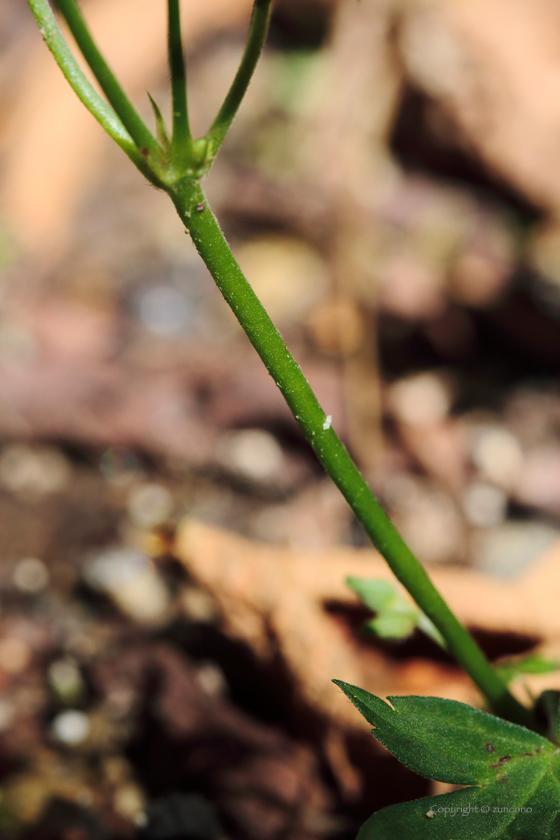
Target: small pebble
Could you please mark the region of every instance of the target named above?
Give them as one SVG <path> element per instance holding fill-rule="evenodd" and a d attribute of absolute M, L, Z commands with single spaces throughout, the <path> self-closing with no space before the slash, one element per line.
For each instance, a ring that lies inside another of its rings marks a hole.
<path fill-rule="evenodd" d="M 51 726 L 51 731 L 54 738 L 63 744 L 71 746 L 79 744 L 86 740 L 90 732 L 91 728 L 89 717 L 82 712 L 75 710 L 69 710 L 59 713 L 53 720 Z"/>
<path fill-rule="evenodd" d="M 0 483 L 10 491 L 20 493 L 27 493 L 48 494 L 62 490 L 67 484 L 70 478 L 71 470 L 68 460 L 58 449 L 45 447 L 41 448 L 33 448 L 23 444 L 13 444 L 4 448 L 0 456 Z"/>
<path fill-rule="evenodd" d="M 135 821 L 139 818 L 145 817 L 145 812 L 146 802 L 141 790 L 138 786 L 131 783 L 127 783 L 118 787 L 113 796 L 113 804 L 116 812 L 121 816 L 132 821 L 135 825 L 139 824 Z"/>
<path fill-rule="evenodd" d="M 473 462 L 484 478 L 506 490 L 514 486 L 522 470 L 524 461 L 523 454 L 519 441 L 513 434 L 506 429 L 498 426 L 493 427 L 489 426 L 476 431 L 472 454 Z"/>
<path fill-rule="evenodd" d="M 46 588 L 49 582 L 50 577 L 48 569 L 40 559 L 34 558 L 26 558 L 19 561 L 16 565 L 13 572 L 13 581 L 16 588 L 22 592 L 31 594 L 35 594 Z"/>
<path fill-rule="evenodd" d="M 173 511 L 174 503 L 171 493 L 163 486 L 156 484 L 146 484 L 133 490 L 128 499 L 128 510 L 132 519 L 140 528 L 153 528 L 168 521 Z"/>
<path fill-rule="evenodd" d="M 506 517 L 508 500 L 503 490 L 492 485 L 476 482 L 467 487 L 463 496 L 463 511 L 469 523 L 477 527 L 486 528 L 495 526 L 503 522 Z"/>
<path fill-rule="evenodd" d="M 197 681 L 205 693 L 212 697 L 222 697 L 227 691 L 228 686 L 227 681 L 223 672 L 215 662 L 208 662 L 199 666 L 197 673 Z"/>
<path fill-rule="evenodd" d="M 433 373 L 425 373 L 403 379 L 392 385 L 389 391 L 389 403 L 392 410 L 401 421 L 413 426 L 425 426 L 436 425 L 442 422 L 450 410 L 451 400 L 449 390 L 441 379 Z"/>
<path fill-rule="evenodd" d="M 84 565 L 83 575 L 87 583 L 93 588 L 107 593 L 125 614 L 137 621 L 150 624 L 159 622 L 166 617 L 169 604 L 169 596 L 164 583 L 150 559 L 130 548 L 117 548 L 107 550 L 88 559 Z"/>
<path fill-rule="evenodd" d="M 282 468 L 284 458 L 282 449 L 274 436 L 268 432 L 258 429 L 247 429 L 232 432 L 224 436 L 219 443 L 218 454 L 223 464 L 249 480 L 258 481 L 270 481 L 277 475 Z"/>

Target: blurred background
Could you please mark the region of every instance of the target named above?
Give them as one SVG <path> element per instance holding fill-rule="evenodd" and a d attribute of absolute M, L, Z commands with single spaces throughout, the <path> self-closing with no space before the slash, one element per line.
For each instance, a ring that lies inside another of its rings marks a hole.
<path fill-rule="evenodd" d="M 443 789 L 407 772 L 381 749 L 329 679 L 339 677 L 378 693 L 431 693 L 480 704 L 482 700 L 450 660 L 420 635 L 398 645 L 359 633 L 367 612 L 344 584 L 346 574 L 390 578 L 339 494 L 322 473 L 278 392 L 214 287 L 165 195 L 150 187 L 76 100 L 50 57 L 23 0 L 2 0 L 0 21 L 0 834 L 24 840 L 114 840 L 121 838 L 216 840 L 352 840 L 360 823 L 378 807 Z M 244 270 L 297 358 L 338 431 L 407 541 L 492 658 L 559 647 L 560 568 L 560 7 L 549 0 L 275 0 L 269 42 L 243 107 L 206 184 L 209 199 Z M 83 9 L 108 59 L 151 126 L 148 90 L 169 114 L 164 0 L 83 0 Z M 235 72 L 247 30 L 251 0 L 183 0 L 191 118 L 197 136 L 209 126 Z M 542 677 L 533 677 L 527 688 L 540 691 Z"/>

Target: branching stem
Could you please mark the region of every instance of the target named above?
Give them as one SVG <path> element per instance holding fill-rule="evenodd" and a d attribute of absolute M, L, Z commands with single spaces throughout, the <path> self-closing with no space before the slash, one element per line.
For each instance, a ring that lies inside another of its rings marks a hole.
<path fill-rule="evenodd" d="M 144 150 L 157 160 L 161 152 L 158 142 L 144 123 L 98 49 L 92 37 L 75 0 L 57 0 L 57 4 L 81 52 L 110 103 L 139 150 Z"/>
<path fill-rule="evenodd" d="M 78 97 L 107 133 L 125 152 L 138 167 L 142 163 L 140 155 L 130 135 L 114 111 L 93 87 L 84 74 L 68 46 L 61 32 L 48 0 L 28 0 L 31 9 L 43 38 L 66 79 Z"/>
<path fill-rule="evenodd" d="M 255 0 L 250 25 L 248 37 L 242 59 L 233 82 L 225 99 L 206 137 L 209 141 L 212 157 L 217 153 L 233 121 L 243 99 L 264 46 L 269 24 L 272 0 Z"/>
<path fill-rule="evenodd" d="M 173 165 L 186 165 L 192 148 L 192 140 L 188 115 L 186 78 L 181 29 L 179 0 L 168 0 L 168 50 L 172 95 L 172 121 L 173 127 L 171 152 Z"/>

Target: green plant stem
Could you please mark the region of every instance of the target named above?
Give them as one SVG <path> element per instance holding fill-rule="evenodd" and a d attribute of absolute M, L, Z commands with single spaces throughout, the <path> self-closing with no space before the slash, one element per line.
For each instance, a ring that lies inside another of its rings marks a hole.
<path fill-rule="evenodd" d="M 157 141 L 145 124 L 118 82 L 96 45 L 89 31 L 75 0 L 57 0 L 57 4 L 81 52 L 110 103 L 138 148 L 145 155 L 150 155 L 157 161 L 161 155 L 161 150 Z"/>
<path fill-rule="evenodd" d="M 66 77 L 80 98 L 107 131 L 151 180 L 166 189 L 216 283 L 283 395 L 322 465 L 345 497 L 354 513 L 398 579 L 443 636 L 451 653 L 483 693 L 494 712 L 509 720 L 531 726 L 532 714 L 514 698 L 471 636 L 454 615 L 373 495 L 330 423 L 303 374 L 238 265 L 207 203 L 199 181 L 193 177 L 179 177 L 174 169 L 161 168 L 161 147 L 142 122 L 99 53 L 73 0 L 59 0 L 59 5 L 85 57 L 118 115 L 114 115 L 85 79 L 63 39 L 47 0 L 28 0 L 45 40 Z M 248 43 L 232 87 L 204 143 L 211 146 L 209 158 L 213 157 L 236 113 L 261 51 L 268 24 L 271 0 L 255 0 Z M 140 147 L 141 155 L 135 155 L 126 132 Z"/>
<path fill-rule="evenodd" d="M 173 165 L 186 164 L 192 145 L 192 138 L 189 123 L 187 103 L 187 95 L 186 78 L 181 29 L 179 0 L 168 0 L 168 50 L 172 95 L 172 121 L 173 125 L 171 155 Z"/>
<path fill-rule="evenodd" d="M 66 79 L 78 97 L 107 133 L 121 148 L 139 168 L 143 168 L 143 160 L 131 137 L 114 111 L 92 86 L 75 59 L 62 34 L 48 0 L 27 0 L 45 42 Z"/>
<path fill-rule="evenodd" d="M 189 232 L 197 249 L 230 307 L 279 388 L 321 463 L 344 496 L 376 547 L 386 560 L 395 575 L 445 638 L 450 651 L 486 697 L 489 704 L 496 713 L 518 723 L 529 724 L 531 714 L 509 692 L 472 637 L 451 611 L 376 499 L 328 421 L 309 384 L 234 258 L 198 182 L 186 180 L 178 185 L 171 196 L 182 220 Z"/>
<path fill-rule="evenodd" d="M 252 13 L 248 37 L 242 59 L 233 82 L 219 111 L 206 137 L 209 141 L 211 156 L 215 156 L 223 141 L 239 108 L 263 49 L 269 24 L 272 0 L 255 0 Z"/>

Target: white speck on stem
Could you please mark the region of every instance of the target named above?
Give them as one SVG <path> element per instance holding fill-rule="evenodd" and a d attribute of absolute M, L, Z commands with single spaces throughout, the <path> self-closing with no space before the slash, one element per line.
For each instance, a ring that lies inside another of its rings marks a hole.
<path fill-rule="evenodd" d="M 435 812 L 430 809 L 427 813 L 426 811 L 426 817 L 430 819 L 433 819 L 435 816 Z"/>
<path fill-rule="evenodd" d="M 330 429 L 332 421 L 332 417 L 331 415 L 327 415 L 322 427 L 324 431 L 326 431 Z"/>

